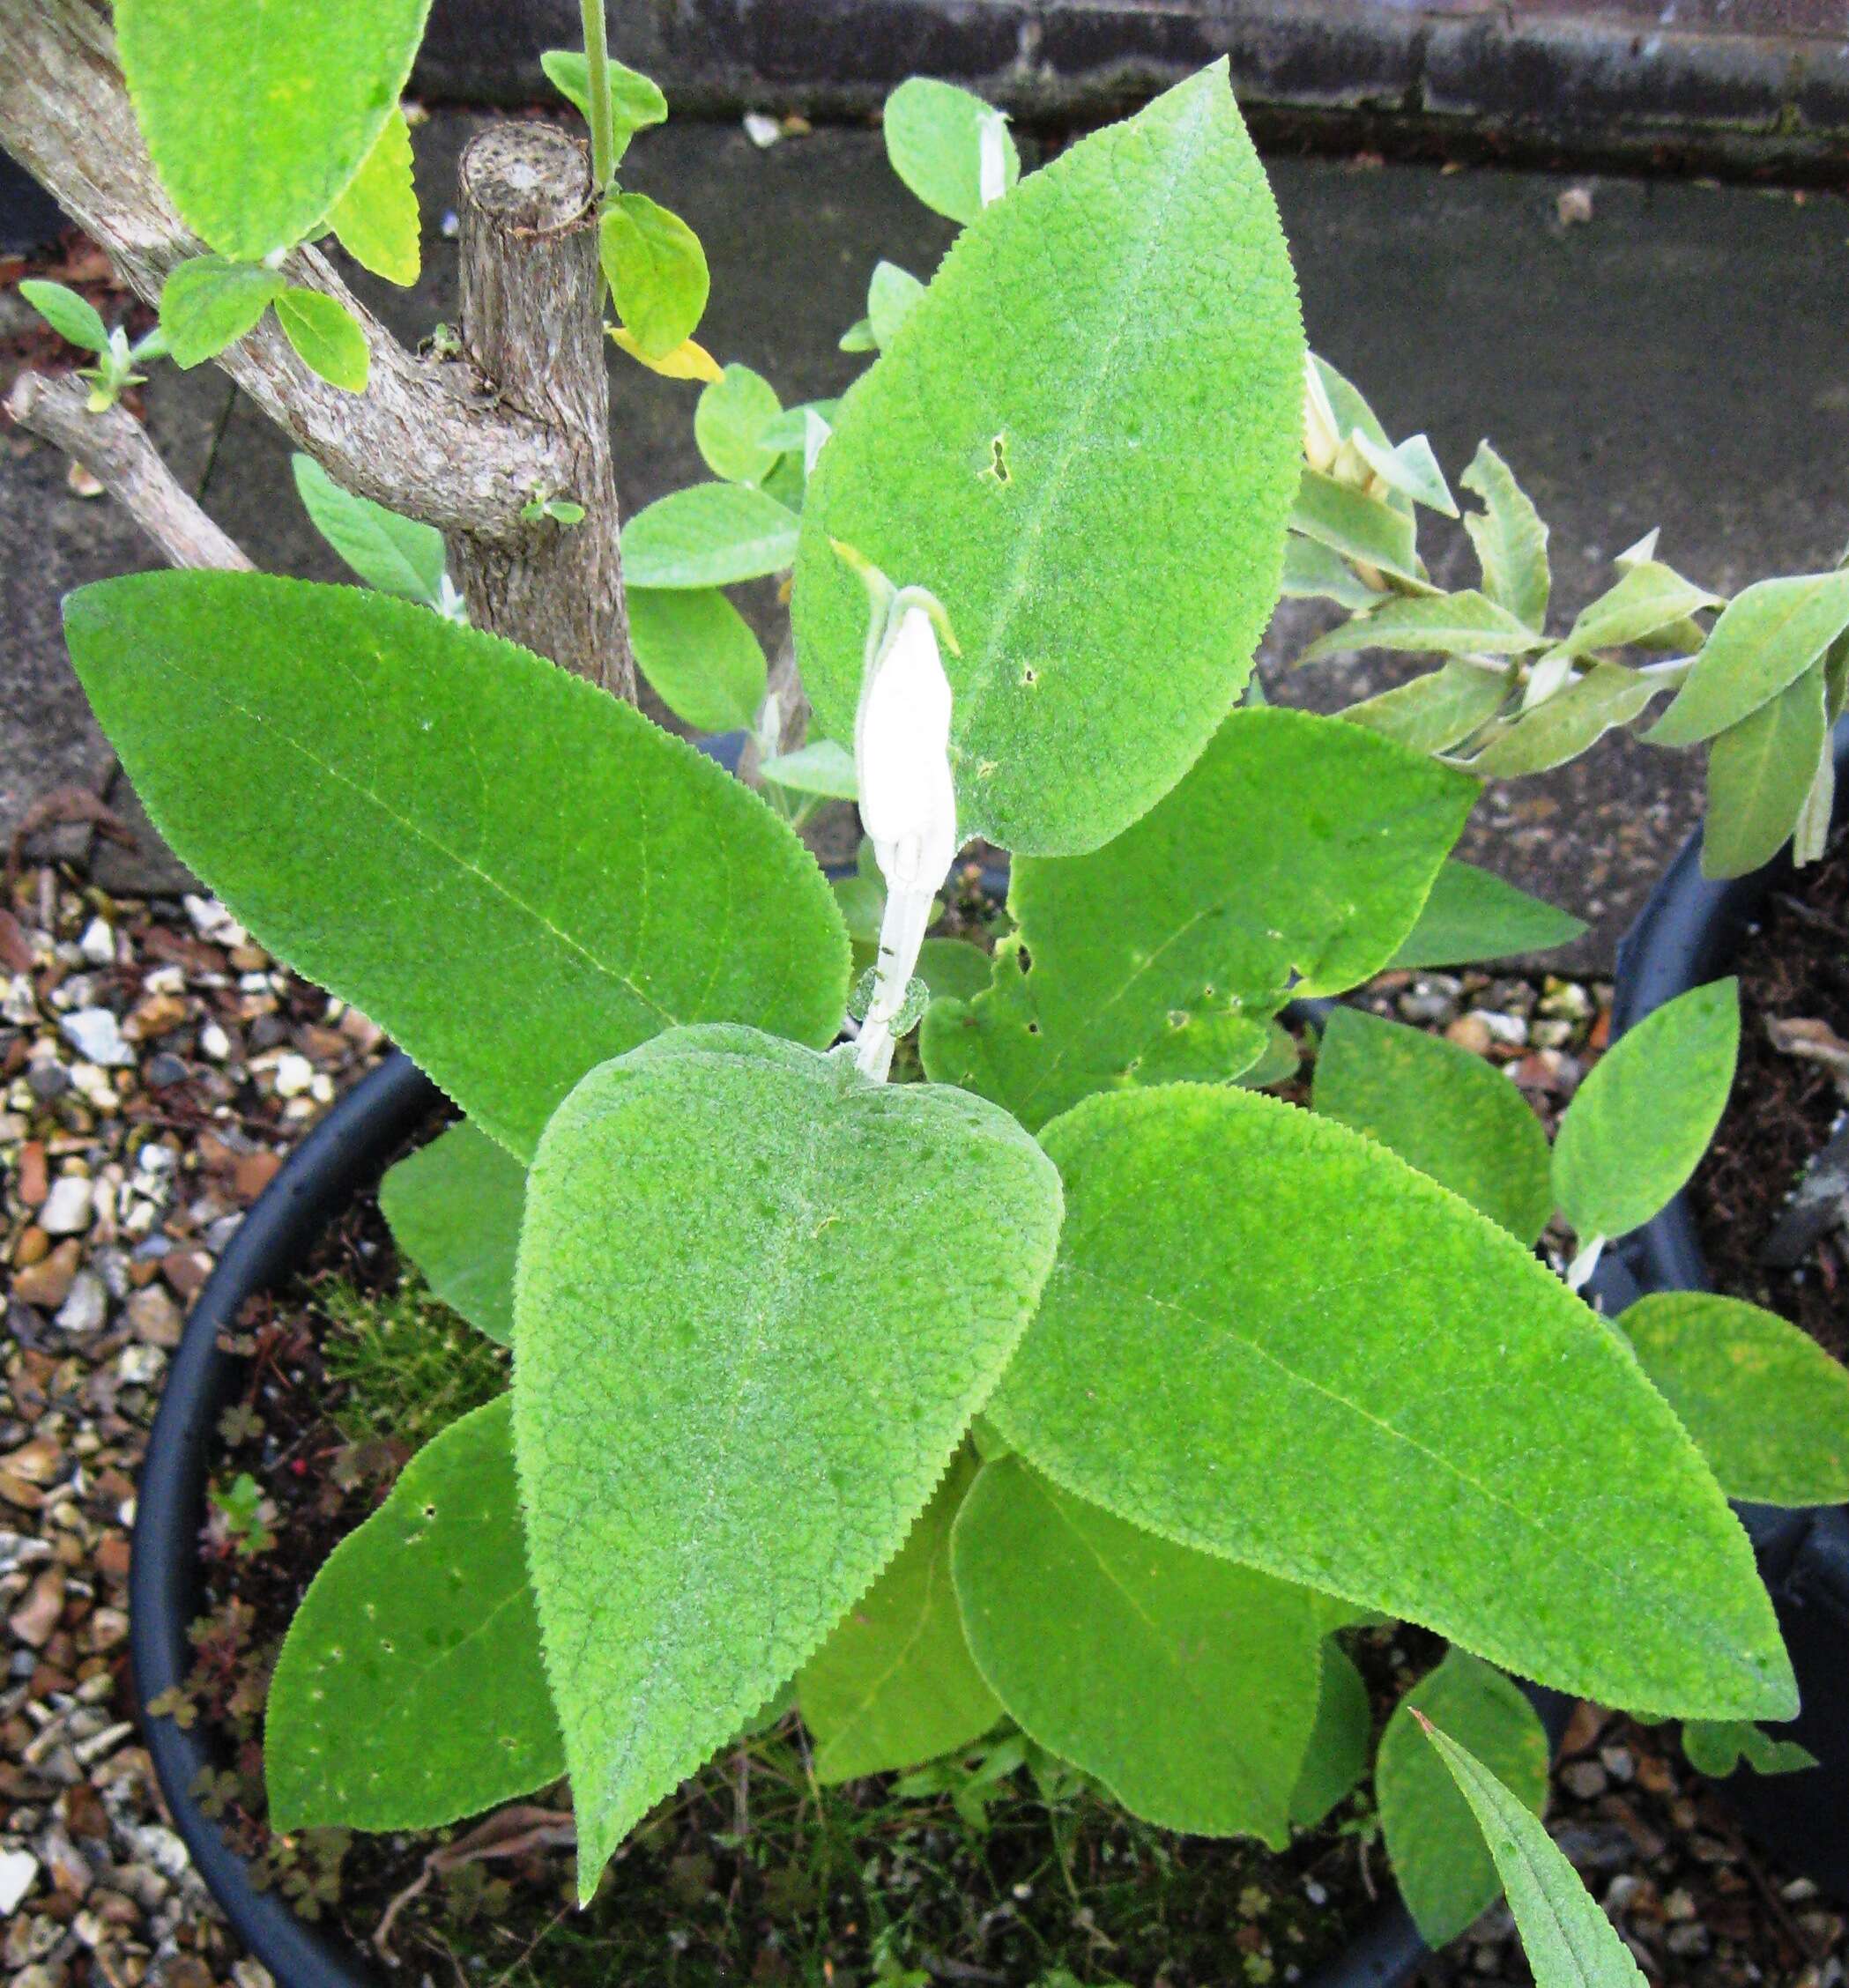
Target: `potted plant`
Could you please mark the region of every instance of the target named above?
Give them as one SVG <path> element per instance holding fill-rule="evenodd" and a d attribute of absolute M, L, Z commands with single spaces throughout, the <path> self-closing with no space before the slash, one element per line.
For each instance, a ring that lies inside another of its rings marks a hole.
<path fill-rule="evenodd" d="M 415 215 L 396 101 L 424 8 L 304 7 L 291 23 L 123 0 L 115 17 L 144 159 L 95 14 L 48 0 L 0 11 L 0 126 L 161 308 L 161 338 L 180 364 L 217 357 L 308 445 L 303 494 L 381 593 L 198 569 L 103 582 L 66 605 L 78 671 L 157 824 L 264 944 L 383 1024 L 464 1116 L 387 1174 L 382 1197 L 405 1253 L 514 1358 L 512 1387 L 434 1437 L 313 1581 L 277 1664 L 262 1749 L 272 1823 L 390 1832 L 444 1826 L 568 1778 L 580 1901 L 674 1787 L 792 1691 L 818 1752 L 854 1775 L 962 1754 L 1006 1722 L 1020 1748 L 1167 1829 L 1279 1845 L 1354 1785 L 1372 1719 L 1340 1636 L 1375 1615 L 1424 1625 L 1452 1650 L 1392 1714 L 1375 1771 L 1384 1834 L 1422 1927 L 1454 1931 L 1504 1886 L 1543 1982 L 1636 1980 L 1636 1967 L 1540 1824 L 1547 1744 L 1514 1676 L 1757 1743 L 1797 1702 L 1773 1613 L 1727 1499 L 1726 1434 L 1671 1411 L 1680 1355 L 1633 1349 L 1532 1253 L 1556 1208 L 1577 1232 L 1571 1281 L 1685 1180 L 1722 1108 L 1738 1034 L 1730 987 L 1697 989 L 1625 1041 L 1575 1099 L 1555 1147 L 1424 1037 L 1336 1014 L 1310 1112 L 1259 1092 L 1288 1067 L 1278 1013 L 1533 909 L 1447 863 L 1481 773 L 1370 724 L 1265 708 L 1247 697 L 1251 655 L 1281 582 L 1365 590 L 1372 625 L 1508 658 L 1490 723 L 1546 670 L 1563 706 L 1591 668 L 1495 599 L 1436 596 L 1411 545 L 1412 505 L 1447 497 L 1422 443 L 1387 446 L 1347 383 L 1306 360 L 1282 234 L 1220 64 L 1022 180 L 1002 119 L 945 85 L 908 85 L 887 111 L 895 164 L 965 230 L 931 283 L 878 273 L 864 335 L 882 354 L 836 408 L 785 411 L 694 343 L 707 276 L 690 231 L 615 177 L 627 139 L 665 112 L 650 84 L 606 60 L 601 7 L 548 70 L 588 115 L 590 154 L 543 125 L 498 127 L 464 159 L 462 354 L 413 361 L 368 321 L 308 241 L 327 232 L 388 275 L 410 267 Z M 400 1064 L 275 1183 L 176 1367 L 172 1450 L 141 1510 L 137 1596 L 149 1604 L 190 1548 L 218 1328 L 427 1110 L 432 1094 Z M 605 292 L 621 348 L 663 373 L 706 378 L 697 424 L 715 478 L 617 527 L 601 352 Z M 241 564 L 145 456 L 122 476 L 121 370 L 103 367 L 85 418 L 41 382 L 14 404 L 100 465 L 182 561 Z M 939 888 L 972 838 L 1012 852 L 1011 924 L 989 960 L 925 955 Z M 654 679 L 754 718 L 764 798 L 628 707 L 631 642 Z M 790 827 L 817 787 L 858 798 L 872 862 L 835 893 Z M 794 567 L 794 649 L 773 688 L 719 589 Z M 1480 545 L 1491 591 L 1533 586 L 1535 548 L 1519 492 L 1487 467 Z M 1833 1436 L 1849 1382 L 1809 1368 L 1772 1412 L 1808 1464 Z M 300 1944 L 276 1960 L 305 1981 L 326 1958 Z M 137 1624 L 148 1683 L 172 1664 Z"/>

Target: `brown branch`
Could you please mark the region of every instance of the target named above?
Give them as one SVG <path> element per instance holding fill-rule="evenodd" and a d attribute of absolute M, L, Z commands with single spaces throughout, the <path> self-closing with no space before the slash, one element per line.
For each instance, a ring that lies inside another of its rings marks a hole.
<path fill-rule="evenodd" d="M 119 501 L 175 567 L 249 571 L 253 562 L 182 486 L 157 451 L 145 427 L 119 404 L 96 413 L 87 411 L 87 393 L 80 381 L 71 375 L 50 376 L 29 371 L 20 375 L 4 404 L 14 423 L 48 441 L 82 464 L 114 499 Z"/>
<path fill-rule="evenodd" d="M 348 395 L 320 380 L 298 360 L 272 316 L 218 361 L 261 409 L 351 490 L 446 530 L 491 542 L 525 536 L 517 514 L 536 486 L 564 490 L 579 471 L 578 450 L 532 412 L 485 393 L 465 367 L 415 360 L 354 300 L 323 256 L 301 248 L 284 265 L 288 282 L 335 296 L 364 326 L 371 352 L 371 386 L 363 396 Z M 100 0 L 0 0 L 0 143 L 56 196 L 64 209 L 108 254 L 125 281 L 149 303 L 156 303 L 169 269 L 203 247 L 188 233 L 160 186 L 138 131 Z"/>

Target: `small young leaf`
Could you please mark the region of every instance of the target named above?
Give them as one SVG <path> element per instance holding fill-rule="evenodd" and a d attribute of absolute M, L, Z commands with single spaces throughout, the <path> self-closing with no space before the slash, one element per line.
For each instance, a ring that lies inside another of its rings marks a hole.
<path fill-rule="evenodd" d="M 1509 695 L 1509 679 L 1499 671 L 1466 662 L 1452 660 L 1437 670 L 1346 708 L 1340 716 L 1420 753 L 1438 753 L 1460 745 L 1496 715 Z"/>
<path fill-rule="evenodd" d="M 667 99 L 650 78 L 613 59 L 607 64 L 615 144 L 612 165 L 620 164 L 631 141 L 639 130 L 665 123 L 669 115 Z M 589 61 L 583 50 L 553 49 L 540 55 L 542 70 L 553 85 L 588 121 L 590 115 Z"/>
<path fill-rule="evenodd" d="M 992 134 L 986 142 L 998 148 L 1003 192 L 1019 182 L 1021 161 L 1004 115 L 969 92 L 934 79 L 915 77 L 900 85 L 887 99 L 883 123 L 887 154 L 895 173 L 918 199 L 937 212 L 964 225 L 974 220 L 983 209 L 982 157 L 985 129 Z"/>
<path fill-rule="evenodd" d="M 1552 583 L 1548 555 L 1548 529 L 1507 465 L 1485 440 L 1460 478 L 1461 486 L 1484 500 L 1486 512 L 1465 514 L 1464 523 L 1476 552 L 1486 594 L 1537 631 L 1544 629 Z"/>
<path fill-rule="evenodd" d="M 1351 437 L 1357 452 L 1392 491 L 1454 519 L 1459 514 L 1427 435 L 1417 434 L 1389 449 L 1362 431 Z"/>
<path fill-rule="evenodd" d="M 1501 1878 L 1539 1988 L 1649 1988 L 1630 1954 L 1537 1816 L 1466 1750 L 1433 1726 L 1427 1732 L 1475 1816 Z"/>
<path fill-rule="evenodd" d="M 1705 1151 L 1726 1106 L 1734 1074 L 1740 1026 L 1737 981 L 1730 977 L 1691 990 L 1652 1012 L 1616 1042 L 1583 1081 L 1557 1130 L 1552 1168 L 1556 1203 L 1582 1241 L 1623 1236 L 1648 1220 L 1683 1186 Z"/>
<path fill-rule="evenodd" d="M 1293 531 L 1287 538 L 1281 591 L 1286 597 L 1325 597 L 1354 611 L 1366 612 L 1381 604 L 1380 591 L 1367 585 L 1340 555 L 1325 545 Z"/>
<path fill-rule="evenodd" d="M 966 1453 L 954 1463 L 896 1556 L 798 1673 L 796 1692 L 814 1745 L 814 1773 L 822 1784 L 916 1766 L 976 1740 L 1001 1717 L 1003 1710 L 974 1664 L 965 1637 L 951 1576 L 951 1529 L 976 1468 Z"/>
<path fill-rule="evenodd" d="M 1416 924 L 1387 964 L 1395 970 L 1451 966 L 1548 950 L 1570 943 L 1587 931 L 1585 923 L 1477 866 L 1452 859 L 1442 865 Z"/>
<path fill-rule="evenodd" d="M 140 127 L 164 185 L 192 230 L 225 256 L 254 263 L 301 240 L 324 217 L 361 167 L 403 95 L 431 0 L 316 0 L 313 5 L 253 6 L 250 0 L 117 0 L 114 17 L 120 56 Z"/>
<path fill-rule="evenodd" d="M 432 526 L 402 516 L 336 484 L 315 459 L 299 452 L 291 458 L 296 489 L 313 524 L 352 570 L 368 585 L 386 593 L 434 607 L 441 599 L 447 553 L 442 534 Z"/>
<path fill-rule="evenodd" d="M 1494 1064 L 1441 1038 L 1353 1009 L 1338 1006 L 1329 1019 L 1316 1063 L 1314 1109 L 1377 1140 L 1409 1164 L 1450 1189 L 1526 1244 L 1536 1242 L 1552 1211 L 1547 1138 L 1540 1120 L 1519 1091 Z"/>
<path fill-rule="evenodd" d="M 607 326 L 608 335 L 619 349 L 662 377 L 711 382 L 722 377 L 722 368 L 707 351 L 690 338 L 672 351 L 657 359 L 643 352 L 633 334 L 624 325 Z"/>
<path fill-rule="evenodd" d="M 370 271 L 399 286 L 415 285 L 421 269 L 420 216 L 414 185 L 412 149 L 409 126 L 401 109 L 397 109 L 388 118 L 360 170 L 329 212 L 326 222 L 348 253 Z"/>
<path fill-rule="evenodd" d="M 1227 1087 L 1178 1086 L 1092 1097 L 1041 1132 L 1066 1194 L 1058 1256 L 1036 1317 L 984 1415 L 1028 1460 L 1061 1486 L 1162 1535 L 1433 1628 L 1524 1674 L 1584 1695 L 1708 1717 L 1793 1717 L 1796 1689 L 1747 1539 L 1689 1437 L 1618 1338 L 1519 1242 L 1368 1139 L 1279 1101 Z"/>
<path fill-rule="evenodd" d="M 827 798 L 855 800 L 858 797 L 858 777 L 852 754 L 833 740 L 815 739 L 794 751 L 764 761 L 760 769 L 761 777 L 791 790 Z"/>
<path fill-rule="evenodd" d="M 1061 1201 L 1057 1173 L 1025 1133 L 991 1105 L 937 1087 L 873 1084 L 853 1064 L 746 1028 L 674 1030 L 587 1076 L 548 1124 L 531 1172 L 516 1275 L 515 1423 L 533 1577 L 578 1814 L 580 1895 L 587 1899 L 622 1835 L 805 1663 L 902 1545 L 1030 1317 L 1055 1246 Z M 982 1205 L 988 1246 L 962 1247 L 970 1205 Z"/>
<path fill-rule="evenodd" d="M 1396 1881 L 1425 1941 L 1437 1948 L 1456 1937 L 1498 1897 L 1502 1882 L 1467 1802 L 1419 1727 L 1416 1712 L 1469 1745 L 1527 1809 L 1538 1816 L 1544 1811 L 1548 1788 L 1549 1743 L 1536 1712 L 1519 1688 L 1499 1671 L 1459 1650 L 1454 1650 L 1396 1706 L 1382 1738 L 1376 1767 L 1376 1792 L 1385 1843 Z"/>
<path fill-rule="evenodd" d="M 874 352 L 879 350 L 879 344 L 870 319 L 864 318 L 852 323 L 838 340 L 838 350 L 849 353 Z"/>
<path fill-rule="evenodd" d="M 234 263 L 214 255 L 182 261 L 167 275 L 160 300 L 160 326 L 175 363 L 186 370 L 211 358 L 250 331 L 285 288 L 283 278 L 260 264 Z"/>
<path fill-rule="evenodd" d="M 1345 557 L 1429 590 L 1416 553 L 1415 527 L 1411 516 L 1318 471 L 1303 471 L 1288 521 L 1292 530 Z"/>
<path fill-rule="evenodd" d="M 337 1547 L 311 1584 L 293 1621 L 270 1688 L 263 1758 L 271 1818 L 278 1830 L 339 1826 L 379 1831 L 440 1827 L 543 1786 L 564 1771 L 563 1748 L 541 1661 L 539 1628 L 527 1571 L 511 1443 L 511 1400 L 505 1396 L 464 1417 L 427 1444 L 405 1467 L 382 1507 Z"/>
<path fill-rule="evenodd" d="M 621 193 L 606 202 L 600 224 L 600 255 L 617 311 L 642 355 L 659 360 L 680 347 L 691 336 L 705 310 L 710 284 L 704 250 L 693 230 L 675 214 L 642 194 Z"/>
<path fill-rule="evenodd" d="M 1659 562 L 1647 560 L 1628 568 L 1618 582 L 1579 613 L 1562 646 L 1577 656 L 1637 642 L 1683 620 L 1699 610 L 1719 605 L 1717 597 Z"/>
<path fill-rule="evenodd" d="M 1806 1334 L 1780 1317 L 1751 1304 L 1701 1291 L 1652 1294 L 1634 1303 L 1618 1319 L 1645 1371 L 1665 1395 L 1732 1498 L 1790 1507 L 1849 1502 L 1849 1372 Z"/>
<path fill-rule="evenodd" d="M 318 292 L 291 286 L 275 299 L 276 314 L 291 346 L 311 370 L 337 388 L 355 394 L 365 391 L 369 376 L 369 349 L 362 327 L 337 299 Z"/>
<path fill-rule="evenodd" d="M 399 1250 L 420 1269 L 435 1296 L 492 1339 L 511 1345 L 514 1269 L 525 1191 L 526 1169 L 503 1146 L 465 1121 L 444 1130 L 434 1141 L 388 1169 L 379 1186 L 379 1204 Z"/>
<path fill-rule="evenodd" d="M 1739 723 L 1808 672 L 1849 626 L 1849 571 L 1837 570 L 1825 574 L 1765 581 L 1747 588 L 1730 602 L 1714 624 L 1675 700 L 1647 736 L 1650 743 L 1668 746 L 1688 746 L 1715 736 Z"/>
<path fill-rule="evenodd" d="M 761 483 L 789 445 L 800 449 L 800 435 L 794 444 L 772 446 L 767 438 L 783 413 L 777 395 L 769 382 L 748 367 L 727 365 L 719 379 L 705 386 L 696 404 L 694 420 L 695 442 L 709 470 L 724 480 L 750 484 Z"/>
<path fill-rule="evenodd" d="M 1160 1539 L 1058 1488 L 1014 1456 L 984 1465 L 957 1522 L 952 1548 L 957 1593 L 975 1660 L 1009 1713 L 1034 1740 L 1103 1781 L 1132 1813 L 1163 1827 L 1209 1836 L 1256 1835 L 1278 1850 L 1288 1841 L 1290 1803 L 1316 1720 L 1319 1693 L 1319 1631 L 1309 1591 Z"/>
<path fill-rule="evenodd" d="M 1537 773 L 1567 762 L 1588 749 L 1608 731 L 1635 719 L 1661 686 L 1651 678 L 1612 663 L 1602 663 L 1524 715 L 1469 761 L 1470 770 L 1483 778 L 1512 777 Z"/>
<path fill-rule="evenodd" d="M 19 293 L 69 345 L 100 354 L 108 350 L 109 334 L 100 316 L 86 300 L 63 285 L 40 279 L 25 279 L 18 285 Z"/>
<path fill-rule="evenodd" d="M 718 590 L 654 590 L 631 586 L 627 595 L 630 635 L 639 669 L 670 711 L 697 732 L 717 733 L 753 727 L 766 692 L 767 667 L 763 650 L 753 629 Z"/>
<path fill-rule="evenodd" d="M 1823 670 L 1817 664 L 1713 739 L 1708 756 L 1707 810 L 1703 830 L 1702 872 L 1709 879 L 1747 875 L 1771 861 L 1794 830 L 1809 801 L 1817 766 L 1830 751 Z"/>
<path fill-rule="evenodd" d="M 1351 1658 L 1333 1635 L 1325 1635 L 1323 1643 L 1319 1696 L 1315 1726 L 1289 1801 L 1289 1819 L 1296 1828 L 1317 1828 L 1356 1786 L 1365 1770 L 1372 1736 L 1372 1709 L 1367 1687 Z"/>
<path fill-rule="evenodd" d="M 1756 1774 L 1773 1775 L 1803 1771 L 1819 1765 L 1816 1756 L 1796 1742 L 1774 1740 L 1754 1723 L 1740 1721 L 1712 1722 L 1687 1721 L 1682 1728 L 1683 1752 L 1695 1770 L 1710 1778 L 1721 1779 L 1736 1771 L 1742 1761 Z"/>
<path fill-rule="evenodd" d="M 877 264 L 870 282 L 868 295 L 868 323 L 877 346 L 884 352 L 925 291 L 924 283 L 905 270 L 884 259 Z"/>
<path fill-rule="evenodd" d="M 629 587 L 687 589 L 723 586 L 773 574 L 790 567 L 796 555 L 799 522 L 796 515 L 762 492 L 730 482 L 695 485 L 662 498 L 629 519 L 622 530 L 621 547 L 625 581 Z"/>

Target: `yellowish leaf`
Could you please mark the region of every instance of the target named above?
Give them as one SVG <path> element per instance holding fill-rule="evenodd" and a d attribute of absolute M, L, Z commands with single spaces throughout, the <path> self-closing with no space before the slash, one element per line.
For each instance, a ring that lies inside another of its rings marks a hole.
<path fill-rule="evenodd" d="M 690 338 L 660 358 L 650 358 L 644 354 L 628 329 L 620 325 L 608 327 L 609 335 L 617 346 L 652 371 L 669 378 L 715 382 L 721 378 L 723 369 L 705 349 Z"/>

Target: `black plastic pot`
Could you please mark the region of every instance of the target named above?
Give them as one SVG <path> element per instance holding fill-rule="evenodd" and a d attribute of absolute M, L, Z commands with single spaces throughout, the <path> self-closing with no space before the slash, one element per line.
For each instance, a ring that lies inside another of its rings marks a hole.
<path fill-rule="evenodd" d="M 1743 1769 L 1723 1784 L 1726 1797 L 1748 1828 L 1781 1862 L 1849 1900 L 1849 1506 L 1788 1510 L 1745 1506 L 1740 1510 L 1776 1606 L 1800 1684 L 1803 1707 L 1798 1720 L 1776 1731 L 1807 1747 L 1821 1763 L 1815 1770 L 1767 1778 Z M 1615 1038 L 1677 995 L 1730 973 L 1746 933 L 1770 894 L 1794 879 L 1788 852 L 1749 877 L 1716 883 L 1701 876 L 1697 834 L 1667 872 L 1620 948 L 1613 1018 Z M 1682 1194 L 1645 1228 L 1619 1242 L 1594 1286 L 1609 1313 L 1642 1293 L 1712 1288 L 1691 1205 Z M 1838 785 L 1849 790 L 1849 719 L 1834 738 Z"/>

